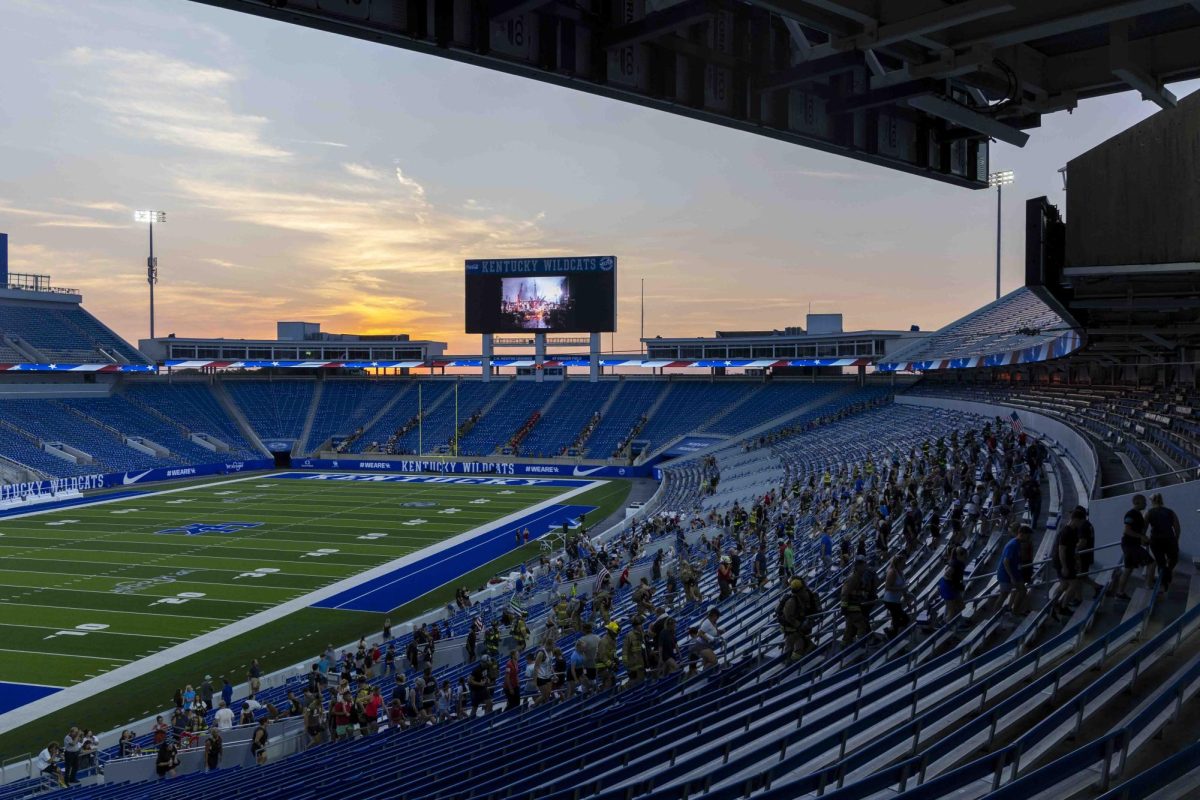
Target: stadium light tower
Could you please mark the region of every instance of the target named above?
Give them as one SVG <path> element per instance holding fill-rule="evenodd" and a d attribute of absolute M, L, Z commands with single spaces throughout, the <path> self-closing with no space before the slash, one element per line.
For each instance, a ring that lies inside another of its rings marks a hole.
<path fill-rule="evenodd" d="M 991 173 L 988 177 L 988 186 L 997 188 L 997 222 L 996 255 L 996 299 L 1000 299 L 1001 293 L 1001 201 L 1003 185 L 1013 184 L 1015 174 L 1010 170 Z"/>
<path fill-rule="evenodd" d="M 149 256 L 147 260 L 147 280 L 149 287 L 149 298 L 150 302 L 149 311 L 150 338 L 155 339 L 154 287 L 158 280 L 157 260 L 154 256 L 153 243 L 153 228 L 155 223 L 165 223 L 165 212 L 149 210 L 137 210 L 134 215 L 135 221 L 149 223 Z"/>

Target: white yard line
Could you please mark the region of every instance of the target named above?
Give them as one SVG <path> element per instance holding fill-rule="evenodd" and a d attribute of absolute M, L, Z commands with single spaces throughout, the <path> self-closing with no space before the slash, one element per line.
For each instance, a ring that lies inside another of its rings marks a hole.
<path fill-rule="evenodd" d="M 0 652 L 18 653 L 27 654 L 75 659 L 83 659 L 103 661 L 109 663 L 116 663 L 131 664 L 130 660 L 112 657 L 93 656 L 70 653 L 58 653 L 39 651 L 3 648 L 0 648 Z M 0 715 L 0 717 L 4 717 L 8 715 Z"/>
<path fill-rule="evenodd" d="M 106 630 L 88 630 L 87 635 L 99 634 L 104 635 L 129 636 L 136 636 L 149 638 L 164 639 L 176 641 L 186 641 L 186 637 L 172 636 L 126 632 Z M 42 630 L 59 630 L 59 626 L 30 625 L 8 622 L 0 622 L 0 627 L 15 627 L 28 628 Z"/>
<path fill-rule="evenodd" d="M 100 692 L 138 678 L 216 645 L 270 623 L 433 554 L 478 536 L 608 483 L 604 480 L 593 480 L 479 527 L 327 586 L 155 653 L 147 657 L 78 683 L 54 694 L 0 715 L 0 730 L 10 730 L 94 696 Z M 249 480 L 262 480 L 262 475 L 236 479 L 227 483 Z M 197 487 L 185 487 L 174 491 L 185 491 Z M 139 498 L 120 498 L 113 502 Z"/>

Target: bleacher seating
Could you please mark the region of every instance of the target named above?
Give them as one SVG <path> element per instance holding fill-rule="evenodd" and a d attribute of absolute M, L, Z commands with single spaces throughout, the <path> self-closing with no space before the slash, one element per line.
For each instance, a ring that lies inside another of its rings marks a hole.
<path fill-rule="evenodd" d="M 147 364 L 146 358 L 110 331 L 81 307 L 69 304 L 39 302 L 34 304 L 4 303 L 0 308 L 0 331 L 20 338 L 39 351 L 49 360 L 70 363 L 121 363 L 122 358 L 130 364 Z M 14 361 L 21 362 L 29 360 L 14 352 Z"/>
<path fill-rule="evenodd" d="M 86 472 L 114 472 L 179 465 L 177 461 L 150 456 L 127 446 L 116 434 L 68 411 L 65 407 L 49 408 L 47 400 L 11 399 L 0 402 L 0 418 L 45 442 L 62 442 L 91 456 L 96 460 Z M 65 461 L 70 472 L 55 472 L 54 474 L 82 474 Z"/>
<path fill-rule="evenodd" d="M 335 379 L 324 381 L 313 424 L 307 442 L 301 447 L 304 452 L 315 450 L 335 435 L 348 436 L 370 421 L 389 400 L 404 389 L 404 385 L 395 382 Z"/>
<path fill-rule="evenodd" d="M 453 446 L 457 424 L 462 425 L 483 408 L 507 384 L 463 380 L 447 385 L 443 401 L 434 406 L 425 399 L 426 417 L 422 426 L 413 428 L 396 441 L 394 453 L 413 454 L 421 447 L 425 453 L 436 452 L 438 448 L 449 448 Z"/>
<path fill-rule="evenodd" d="M 353 443 L 352 451 L 357 452 L 377 451 L 386 452 L 396 452 L 393 445 L 387 444 L 404 425 L 414 424 L 421 409 L 427 411 L 435 406 L 454 389 L 455 381 L 415 381 L 408 385 L 399 399 L 371 426 Z"/>
<path fill-rule="evenodd" d="M 514 381 L 507 389 L 500 400 L 483 416 L 470 429 L 459 441 L 459 454 L 473 456 L 488 456 L 506 443 L 523 424 L 550 399 L 551 395 L 561 387 L 560 383 L 543 383 L 528 381 Z"/>
<path fill-rule="evenodd" d="M 733 412 L 700 429 L 701 432 L 728 435 L 735 435 L 777 418 L 798 408 L 845 390 L 845 384 L 778 382 L 766 385 L 749 400 Z"/>
<path fill-rule="evenodd" d="M 967 384 L 925 380 L 908 390 L 915 395 L 958 397 L 1028 409 L 1058 418 L 1087 432 L 1126 456 L 1142 477 L 1162 476 L 1153 480 L 1153 484 L 1174 483 L 1197 474 L 1194 470 L 1200 470 L 1200 398 L 1185 389 L 1172 390 L 1126 387 L 1002 384 Z"/>
<path fill-rule="evenodd" d="M 64 406 L 77 410 L 102 423 L 118 430 L 127 436 L 143 437 L 169 450 L 179 463 L 197 464 L 214 461 L 216 457 L 213 452 L 187 439 L 180 426 L 170 423 L 119 396 L 114 397 L 66 399 L 60 401 Z"/>
<path fill-rule="evenodd" d="M 608 412 L 604 413 L 597 427 L 584 442 L 585 454 L 591 458 L 608 458 L 614 456 L 617 447 L 628 435 L 643 415 L 647 412 L 670 385 L 664 382 L 624 378 L 621 382 Z"/>
<path fill-rule="evenodd" d="M 567 383 L 547 414 L 540 419 L 521 443 L 520 454 L 527 457 L 553 457 L 561 455 L 578 437 L 587 423 L 599 410 L 620 385 L 614 381 L 591 382 L 584 380 L 572 380 Z"/>
<path fill-rule="evenodd" d="M 96 469 L 89 465 L 77 464 L 46 453 L 37 443 L 5 426 L 0 424 L 0 452 L 6 459 L 51 477 L 69 477 L 95 473 Z M 5 417 L 0 409 L 0 420 Z"/>
<path fill-rule="evenodd" d="M 870 569 L 882 576 L 884 564 L 869 531 L 874 523 L 853 503 L 836 503 L 860 474 L 907 483 L 933 466 L 920 445 L 979 431 L 986 420 L 954 411 L 877 404 L 890 390 L 870 387 L 842 393 L 753 442 L 731 440 L 703 460 L 691 457 L 668 467 L 651 518 L 678 517 L 682 530 L 669 523 L 628 560 L 631 568 L 645 567 L 658 548 L 669 552 L 668 575 L 680 554 L 696 564 L 705 601 L 672 604 L 685 654 L 688 630 L 715 604 L 723 631 L 720 669 L 684 673 L 481 719 L 414 727 L 316 747 L 263 767 L 226 769 L 155 783 L 112 784 L 70 790 L 78 798 L 171 798 L 204 794 L 232 798 L 506 798 L 675 800 L 681 798 L 784 800 L 821 794 L 843 800 L 895 796 L 909 798 L 973 797 L 1020 798 L 1096 782 L 1095 764 L 1140 746 L 1200 684 L 1195 664 L 1154 686 L 1138 715 L 1106 731 L 1084 728 L 1125 684 L 1160 662 L 1200 625 L 1200 584 L 1193 571 L 1160 601 L 1127 611 L 1104 593 L 1084 601 L 1069 619 L 1054 618 L 1046 591 L 1035 583 L 1031 615 L 1017 619 L 992 610 L 996 553 L 1006 534 L 988 500 L 964 516 L 964 544 L 971 556 L 969 601 L 963 618 L 944 622 L 937 587 L 943 565 L 941 543 L 922 541 L 904 553 L 916 620 L 904 630 L 845 643 L 837 612 L 815 617 L 811 651 L 795 662 L 785 658 L 773 611 L 780 592 L 750 587 L 750 552 L 743 552 L 739 591 L 720 599 L 714 572 L 719 554 L 740 546 L 723 514 L 777 494 L 766 510 L 772 543 L 788 507 L 776 496 L 783 485 L 813 485 L 817 501 L 805 511 L 794 505 L 796 562 L 828 612 L 835 612 L 845 565 L 821 566 L 814 533 L 829 523 L 837 545 L 862 541 Z M 919 505 L 926 524 L 936 514 L 947 531 L 960 495 L 987 471 L 1012 485 L 1021 474 L 1004 474 L 1001 455 L 977 446 L 949 450 L 948 466 L 962 469 L 954 493 L 922 492 Z M 1043 554 L 1062 508 L 1077 500 L 1053 459 L 1045 475 L 1052 513 L 1037 528 Z M 535 572 L 524 603 L 535 637 L 550 611 L 542 596 L 557 585 L 550 572 Z M 453 636 L 467 633 L 476 613 L 491 619 L 510 606 L 510 593 L 448 618 Z M 629 586 L 614 592 L 612 617 L 621 621 L 622 638 L 635 611 Z M 435 677 L 455 685 L 474 666 L 464 659 L 437 668 Z M 260 693 L 259 701 L 282 706 L 286 692 L 302 688 L 295 679 Z M 892 554 L 901 550 L 900 515 L 892 512 L 886 545 Z M 1046 756 L 1070 733 L 1082 743 L 1061 759 Z M 555 644 L 568 653 L 580 633 L 559 629 Z M 476 409 L 496 395 L 461 385 Z M 1152 614 L 1163 620 L 1151 638 L 1139 638 Z M 768 575 L 778 574 L 778 553 L 768 548 Z M 656 604 L 667 594 L 667 580 L 654 580 Z M 390 696 L 391 675 L 372 679 Z M 611 553 L 629 548 L 628 527 Z M 1058 699 L 1049 713 L 1042 700 L 1049 692 Z M 401 654 L 412 634 L 393 640 Z M 825 473 L 834 475 L 834 486 L 820 488 Z M 522 669 L 537 647 L 522 653 Z"/>
<path fill-rule="evenodd" d="M 232 456 L 240 458 L 255 458 L 255 449 L 243 436 L 236 423 L 225 410 L 208 384 L 191 381 L 176 381 L 172 383 L 139 380 L 123 383 L 124 396 L 131 402 L 157 411 L 178 422 L 191 432 L 210 435 L 230 446 Z"/>
<path fill-rule="evenodd" d="M 299 438 L 311 405 L 314 391 L 314 382 L 310 380 L 225 380 L 223 386 L 242 411 L 248 421 L 262 439 L 295 440 Z"/>
<path fill-rule="evenodd" d="M 702 382 L 680 381 L 671 383 L 667 395 L 637 437 L 648 441 L 647 452 L 652 451 L 664 445 L 677 436 L 702 428 L 709 419 L 763 388 L 763 384 L 756 382 Z"/>
<path fill-rule="evenodd" d="M 927 336 L 922 337 L 888 355 L 885 362 L 899 364 L 1003 355 L 1019 350 L 1049 344 L 1077 326 L 1070 316 L 1048 292 L 1036 287 L 1022 287 Z"/>

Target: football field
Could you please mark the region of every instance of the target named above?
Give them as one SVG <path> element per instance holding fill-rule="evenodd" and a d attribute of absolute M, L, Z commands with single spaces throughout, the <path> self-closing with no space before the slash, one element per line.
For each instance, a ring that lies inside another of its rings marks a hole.
<path fill-rule="evenodd" d="M 516 548 L 514 532 L 528 526 L 534 538 L 590 509 L 563 499 L 601 482 L 566 480 L 275 473 L 129 495 L 107 502 L 0 520 L 0 681 L 8 687 L 7 709 L 22 699 L 21 687 L 43 695 L 97 676 L 297 599 L 319 608 L 385 612 Z M 440 542 L 442 546 L 419 557 L 413 555 Z"/>

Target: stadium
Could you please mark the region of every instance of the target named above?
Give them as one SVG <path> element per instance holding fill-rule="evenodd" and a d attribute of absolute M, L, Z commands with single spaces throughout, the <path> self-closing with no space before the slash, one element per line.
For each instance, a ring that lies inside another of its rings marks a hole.
<path fill-rule="evenodd" d="M 593 250 L 533 249 L 442 215 L 470 251 L 434 277 L 453 286 L 452 340 L 438 321 L 340 333 L 343 283 L 318 286 L 318 313 L 258 288 L 190 331 L 157 335 L 154 293 L 171 247 L 217 253 L 225 243 L 188 234 L 164 244 L 165 211 L 136 210 L 139 239 L 148 223 L 149 251 L 135 301 L 112 279 L 73 288 L 55 283 L 56 260 L 22 237 L 106 237 L 109 226 L 74 213 L 0 208 L 0 684 L 0 799 L 181 797 L 639 800 L 850 798 L 1183 798 L 1200 796 L 1200 408 L 1195 381 L 1200 334 L 1200 92 L 1177 98 L 1167 85 L 1200 78 L 1200 7 L 1196 3 L 1041 0 L 601 3 L 180 0 L 175 9 L 316 41 L 346 40 L 372 54 L 397 48 L 601 97 L 597 102 L 787 145 L 906 179 L 905 204 L 933 191 L 997 190 L 995 298 L 937 326 L 847 326 L 867 315 L 786 304 L 791 325 L 767 328 L 774 288 L 743 266 L 739 281 L 760 312 L 737 316 L 744 326 L 697 335 L 680 294 L 651 329 L 626 348 L 612 344 L 630 325 L 635 248 L 614 237 Z M 1062 112 L 1130 93 L 1158 109 L 1075 152 L 1060 171 L 1063 199 L 1022 197 L 1018 286 L 1001 293 L 1000 192 L 1014 177 L 991 164 L 996 144 L 1021 148 Z M 394 167 L 422 226 L 437 213 L 424 187 Z M 247 115 L 222 143 L 268 158 Z M 188 103 L 227 79 L 212 71 L 178 91 Z M 238 318 L 253 307 L 274 315 L 275 338 Z M 70 66 L 97 69 L 110 52 L 77 48 Z M 901 264 L 887 289 L 892 303 L 907 303 Z M 159 315 L 186 305 L 186 295 L 160 294 Z M 244 228 L 248 250 L 282 247 Z M 350 211 L 375 225 L 363 192 Z M 688 265 L 692 290 L 705 292 L 703 270 Z M 139 332 L 147 284 L 149 337 Z M 200 200 L 180 213 L 211 213 Z"/>

